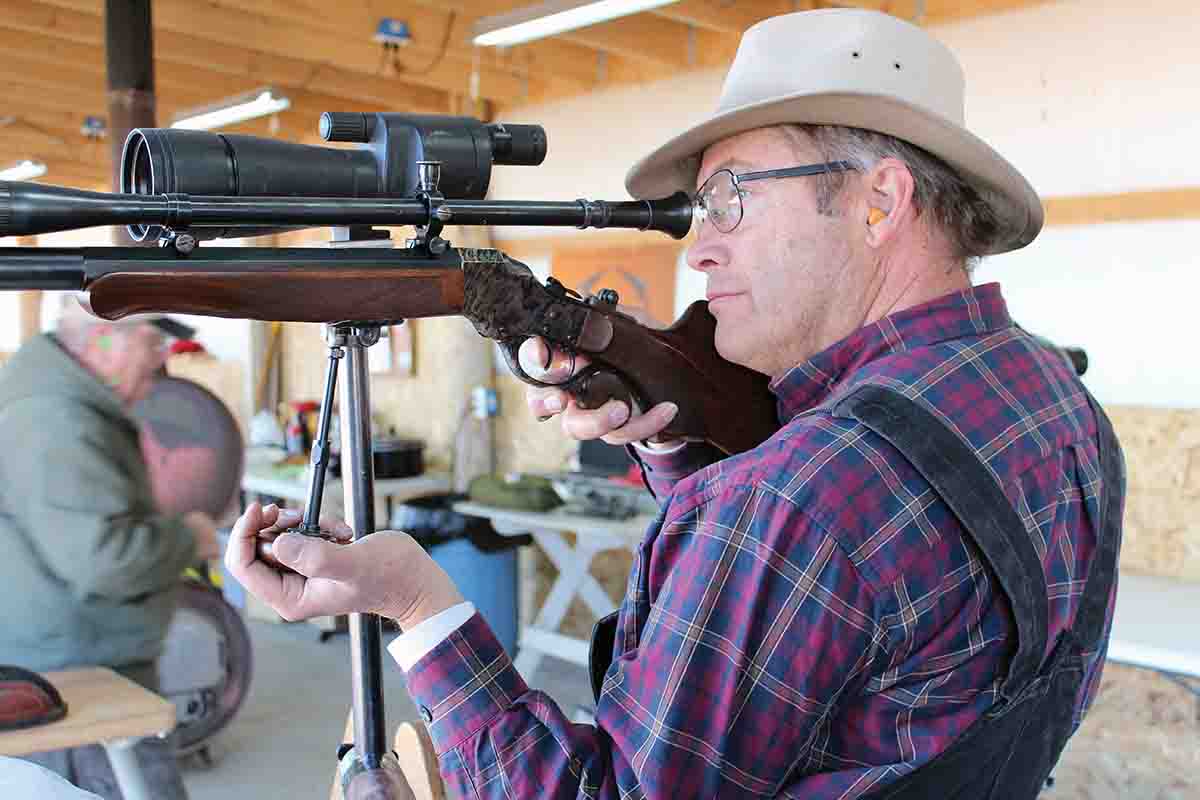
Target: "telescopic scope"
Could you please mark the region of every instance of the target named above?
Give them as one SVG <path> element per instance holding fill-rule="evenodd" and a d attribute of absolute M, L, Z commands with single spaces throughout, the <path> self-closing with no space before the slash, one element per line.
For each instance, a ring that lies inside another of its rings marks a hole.
<path fill-rule="evenodd" d="M 537 166 L 545 159 L 547 143 L 544 129 L 540 125 L 486 124 L 469 117 L 388 113 L 326 112 L 320 119 L 320 134 L 325 141 L 360 145 L 351 149 L 298 144 L 251 136 L 166 128 L 137 128 L 128 135 L 122 152 L 120 192 L 141 195 L 185 194 L 194 197 L 212 196 L 231 197 L 414 198 L 418 188 L 418 161 L 441 161 L 440 193 L 447 199 L 483 199 L 487 194 L 493 164 Z M 263 235 L 288 228 L 248 229 L 207 229 L 206 237 Z M 130 236 L 139 241 L 159 239 L 163 232 L 160 225 L 129 225 Z"/>

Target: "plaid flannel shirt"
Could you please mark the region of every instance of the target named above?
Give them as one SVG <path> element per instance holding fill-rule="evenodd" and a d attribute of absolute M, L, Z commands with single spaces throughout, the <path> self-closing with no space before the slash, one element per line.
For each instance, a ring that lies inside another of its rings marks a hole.
<path fill-rule="evenodd" d="M 509 798 L 693 798 L 736 797 L 855 798 L 909 773 L 943 750 L 993 703 L 1016 640 L 1009 605 L 949 509 L 896 450 L 856 421 L 832 417 L 827 409 L 851 388 L 867 383 L 886 385 L 926 404 L 968 441 L 994 472 L 1025 524 L 1046 569 L 1050 643 L 1072 621 L 1094 545 L 1099 473 L 1094 419 L 1077 379 L 1063 359 L 1012 323 L 997 284 L 954 293 L 871 324 L 796 367 L 773 384 L 783 428 L 755 450 L 715 462 L 706 447 L 691 445 L 675 455 L 647 459 L 648 480 L 663 502 L 660 514 L 639 546 L 619 615 L 614 654 L 591 725 L 573 724 L 549 697 L 527 686 L 478 614 L 422 658 L 407 675 L 410 692 L 427 719 L 448 787 L 454 796 Z M 1096 689 L 1108 628 L 1078 700 L 1078 721 Z"/>

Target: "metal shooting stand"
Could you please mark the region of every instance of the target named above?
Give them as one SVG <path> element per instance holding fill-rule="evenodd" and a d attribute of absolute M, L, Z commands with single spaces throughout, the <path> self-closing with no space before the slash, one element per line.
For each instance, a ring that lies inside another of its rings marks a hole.
<path fill-rule="evenodd" d="M 316 439 L 312 448 L 309 492 L 301 525 L 289 531 L 321 538 L 320 511 L 330 451 L 330 427 L 334 394 L 337 385 L 339 363 L 344 357 L 348 372 L 340 387 L 341 457 L 345 514 L 357 540 L 375 532 L 374 476 L 367 349 L 379 342 L 383 327 L 404 322 L 400 320 L 339 322 L 324 326 L 324 337 L 329 350 L 326 380 Z M 388 749 L 382 688 L 381 645 L 381 619 L 373 614 L 349 614 L 354 745 L 344 745 L 338 754 L 340 783 L 347 800 L 368 796 L 374 800 L 402 800 L 413 797 L 396 758 Z M 437 193 L 441 162 L 418 161 L 420 184 L 418 196 L 428 205 L 430 224 L 416 228 L 417 236 L 407 242 L 409 247 L 437 254 L 449 247 L 439 236 L 443 225 L 435 210 L 443 198 Z M 365 228 L 335 228 L 333 246 L 393 246 L 386 232 Z M 375 769 L 387 775 L 364 776 Z"/>
<path fill-rule="evenodd" d="M 375 532 L 373 456 L 370 417 L 369 378 L 366 349 L 380 341 L 382 326 L 393 322 L 345 322 L 326 325 L 324 333 L 329 352 L 326 382 L 316 438 L 312 449 L 309 493 L 301 525 L 288 531 L 325 539 L 320 527 L 320 511 L 330 451 L 330 427 L 334 394 L 337 384 L 339 361 L 346 359 L 348 373 L 340 386 L 342 468 L 345 511 L 356 541 Z M 367 796 L 384 800 L 401 800 L 412 796 L 402 776 L 398 762 L 387 746 L 382 688 L 381 644 L 381 620 L 376 614 L 349 614 L 354 745 L 343 745 L 338 754 L 341 784 L 346 800 Z M 394 774 L 370 777 L 370 789 L 358 790 L 354 780 L 375 769 Z M 387 787 L 381 795 L 381 785 Z"/>

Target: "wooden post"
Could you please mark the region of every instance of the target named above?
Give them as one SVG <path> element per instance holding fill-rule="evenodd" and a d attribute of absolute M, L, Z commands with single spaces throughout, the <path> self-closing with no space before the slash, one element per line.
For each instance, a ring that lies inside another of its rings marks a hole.
<path fill-rule="evenodd" d="M 41 318 L 42 298 L 43 294 L 41 290 L 19 291 L 18 312 L 19 340 L 21 344 L 40 333 L 41 329 Z M 17 238 L 15 244 L 22 247 L 37 247 L 37 236 L 23 236 Z"/>
<path fill-rule="evenodd" d="M 122 148 L 128 133 L 136 127 L 155 127 L 155 97 L 151 8 L 150 0 L 105 0 L 107 91 L 112 162 L 111 166 L 112 190 L 119 191 Z M 112 244 L 127 246 L 137 244 L 128 235 L 124 227 L 112 228 Z"/>

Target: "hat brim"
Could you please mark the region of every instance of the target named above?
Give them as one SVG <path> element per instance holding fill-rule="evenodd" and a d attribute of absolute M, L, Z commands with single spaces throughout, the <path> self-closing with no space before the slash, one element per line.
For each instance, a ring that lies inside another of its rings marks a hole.
<path fill-rule="evenodd" d="M 753 129 L 782 124 L 810 124 L 854 127 L 888 134 L 925 149 L 952 167 L 980 193 L 998 215 L 1004 230 L 985 255 L 1015 250 L 1033 241 L 1044 223 L 1044 210 L 1036 191 L 1018 170 L 981 139 L 951 121 L 891 97 L 877 94 L 836 92 L 787 96 L 745 105 L 720 113 L 686 130 L 635 164 L 626 176 L 626 187 L 633 198 L 661 198 L 680 190 L 693 194 L 703 150 L 717 141 Z"/>

